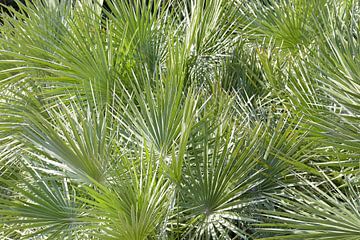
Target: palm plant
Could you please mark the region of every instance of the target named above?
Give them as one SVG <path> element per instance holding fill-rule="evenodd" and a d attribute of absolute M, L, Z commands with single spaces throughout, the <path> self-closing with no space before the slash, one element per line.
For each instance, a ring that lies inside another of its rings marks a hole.
<path fill-rule="evenodd" d="M 359 210 L 358 187 L 349 179 L 346 180 L 346 186 L 342 187 L 336 186 L 325 174 L 324 179 L 324 183 L 310 182 L 305 179 L 300 179 L 305 187 L 298 189 L 289 189 L 280 195 L 269 196 L 277 205 L 281 211 L 274 212 L 268 211 L 264 211 L 264 215 L 273 219 L 270 223 L 258 224 L 265 228 L 267 232 L 277 232 L 282 233 L 282 236 L 260 238 L 263 239 L 359 239 Z"/>
<path fill-rule="evenodd" d="M 9 8 L 10 15 L 3 15 L 0 38 L 0 239 L 266 239 L 358 239 L 359 213 L 358 195 L 359 157 L 359 78 L 359 29 L 360 9 L 359 2 L 346 0 L 247 1 L 243 0 L 190 0 L 78 1 L 44 1 L 19 3 L 20 11 Z"/>

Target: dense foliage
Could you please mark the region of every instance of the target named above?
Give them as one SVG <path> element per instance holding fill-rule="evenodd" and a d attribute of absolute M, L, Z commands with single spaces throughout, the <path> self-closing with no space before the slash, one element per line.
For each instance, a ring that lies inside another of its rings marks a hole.
<path fill-rule="evenodd" d="M 0 239 L 119 239 L 132 240 L 155 239 L 316 239 L 353 240 L 360 239 L 360 194 L 359 190 L 360 158 L 360 2 L 355 0 L 162 0 L 106 1 L 107 9 L 102 8 L 103 1 L 44 1 L 20 5 L 18 12 L 9 7 L 0 27 Z"/>

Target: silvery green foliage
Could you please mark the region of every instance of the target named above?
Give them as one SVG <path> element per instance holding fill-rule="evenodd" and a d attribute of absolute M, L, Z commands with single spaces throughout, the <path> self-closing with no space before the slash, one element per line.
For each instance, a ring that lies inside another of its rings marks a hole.
<path fill-rule="evenodd" d="M 0 31 L 0 239 L 7 239 L 217 239 L 359 239 L 359 196 L 360 72 L 359 2 L 349 0 L 269 0 L 265 1 L 225 0 L 138 0 L 130 1 L 114 0 L 110 1 L 79 1 L 74 5 L 69 1 L 38 1 L 33 4 L 29 1 L 18 10 L 8 9 L 12 14 L 4 16 Z"/>

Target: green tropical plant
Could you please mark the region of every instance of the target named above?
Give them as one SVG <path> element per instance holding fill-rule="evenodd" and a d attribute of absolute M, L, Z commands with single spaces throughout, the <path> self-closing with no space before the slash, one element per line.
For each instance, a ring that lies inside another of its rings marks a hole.
<path fill-rule="evenodd" d="M 360 91 L 360 2 L 351 0 L 253 0 L 139 0 L 71 1 L 44 0 L 19 2 L 19 11 L 9 8 L 1 15 L 0 38 L 0 239 L 170 239 L 234 239 L 359 239 L 359 229 Z"/>
<path fill-rule="evenodd" d="M 281 211 L 274 212 L 268 211 L 264 211 L 264 215 L 273 219 L 270 223 L 258 224 L 263 227 L 269 232 L 273 231 L 282 233 L 282 236 L 268 237 L 260 239 L 355 239 L 359 239 L 359 209 L 358 186 L 348 179 L 346 181 L 346 185 L 342 187 L 337 186 L 328 178 L 324 176 L 324 182 L 310 182 L 305 179 L 300 179 L 305 187 L 294 189 L 287 189 L 283 194 L 269 196 Z"/>

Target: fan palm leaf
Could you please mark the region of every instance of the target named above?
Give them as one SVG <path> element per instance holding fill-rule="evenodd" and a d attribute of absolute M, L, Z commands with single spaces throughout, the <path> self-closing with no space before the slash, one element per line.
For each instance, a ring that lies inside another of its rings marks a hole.
<path fill-rule="evenodd" d="M 329 178 L 325 177 L 324 183 L 311 182 L 305 179 L 301 179 L 304 185 L 301 189 L 288 189 L 282 194 L 270 196 L 271 199 L 276 202 L 277 207 L 277 211 L 273 212 L 264 212 L 264 215 L 273 219 L 272 223 L 259 224 L 268 231 L 277 233 L 276 237 L 262 238 L 259 239 L 359 239 L 359 225 L 360 221 L 358 191 L 357 186 L 348 179 L 347 186 L 341 188 L 336 186 Z"/>

